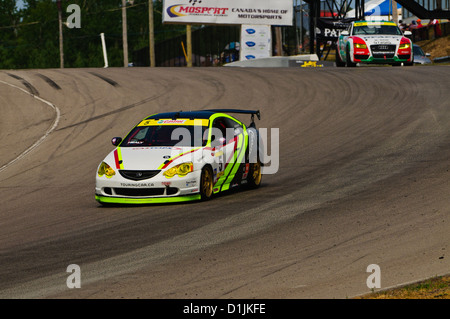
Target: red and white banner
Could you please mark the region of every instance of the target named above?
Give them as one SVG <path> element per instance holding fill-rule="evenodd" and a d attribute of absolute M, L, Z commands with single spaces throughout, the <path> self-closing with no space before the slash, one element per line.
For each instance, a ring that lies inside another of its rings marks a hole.
<path fill-rule="evenodd" d="M 163 7 L 163 23 L 202 24 L 251 24 L 274 25 L 293 25 L 293 0 L 198 0 L 164 0 Z"/>

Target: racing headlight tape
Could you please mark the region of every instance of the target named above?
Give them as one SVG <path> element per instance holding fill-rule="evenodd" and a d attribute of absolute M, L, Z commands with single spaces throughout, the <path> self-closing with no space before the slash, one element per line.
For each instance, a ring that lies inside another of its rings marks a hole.
<path fill-rule="evenodd" d="M 410 43 L 408 39 L 403 37 L 401 40 L 399 47 L 399 49 L 409 49 L 410 47 Z"/>
<path fill-rule="evenodd" d="M 104 175 L 108 178 L 110 178 L 115 175 L 115 171 L 107 164 L 108 163 L 102 162 L 98 170 L 98 176 L 101 177 Z"/>
<path fill-rule="evenodd" d="M 354 37 L 353 40 L 353 44 L 355 49 L 367 49 L 367 47 L 366 43 L 363 39 L 358 37 Z"/>
<path fill-rule="evenodd" d="M 191 162 L 187 162 L 189 163 L 183 163 L 175 166 L 165 171 L 163 174 L 166 178 L 171 178 L 176 175 L 180 176 L 178 177 L 183 177 L 187 175 L 189 173 L 193 171 L 193 163 Z"/>

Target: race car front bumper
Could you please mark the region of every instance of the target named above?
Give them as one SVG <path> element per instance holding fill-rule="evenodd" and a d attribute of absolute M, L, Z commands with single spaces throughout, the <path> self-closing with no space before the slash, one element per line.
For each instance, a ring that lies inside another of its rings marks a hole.
<path fill-rule="evenodd" d="M 201 196 L 200 194 L 188 195 L 184 196 L 166 197 L 144 198 L 132 198 L 120 197 L 104 196 L 95 194 L 95 198 L 99 203 L 108 204 L 147 204 L 168 203 L 185 202 L 189 201 L 200 200 Z"/>
<path fill-rule="evenodd" d="M 401 63 L 406 63 L 411 61 L 407 59 L 401 59 L 396 56 L 394 56 L 394 58 L 383 59 L 373 58 L 372 56 L 365 60 L 360 60 L 360 63 L 375 64 L 382 64 Z"/>
<path fill-rule="evenodd" d="M 198 200 L 202 197 L 199 192 L 201 171 L 194 171 L 183 177 L 175 176 L 171 178 L 167 178 L 161 173 L 152 178 L 146 180 L 136 181 L 127 179 L 117 174 L 110 178 L 103 176 L 96 176 L 95 198 L 98 202 L 103 203 L 132 204 L 165 203 L 171 203 Z"/>

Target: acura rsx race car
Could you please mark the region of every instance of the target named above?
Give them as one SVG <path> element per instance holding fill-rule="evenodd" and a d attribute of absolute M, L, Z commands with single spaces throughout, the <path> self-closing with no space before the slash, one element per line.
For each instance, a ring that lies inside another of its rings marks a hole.
<path fill-rule="evenodd" d="M 411 40 L 405 36 L 411 35 L 411 31 L 405 31 L 404 35 L 395 22 L 383 21 L 353 21 L 347 30 L 341 32 L 337 42 L 336 51 L 336 66 L 341 67 L 345 66 L 354 67 L 357 63 L 401 65 L 402 62 L 405 65 L 413 65 L 413 45 Z"/>
<path fill-rule="evenodd" d="M 105 157 L 98 167 L 96 177 L 95 199 L 100 203 L 131 204 L 159 203 L 209 199 L 215 194 L 243 184 L 253 188 L 259 187 L 262 178 L 260 157 L 262 145 L 254 121 L 255 114 L 260 119 L 260 111 L 227 109 L 161 113 L 152 115 L 139 122 L 128 134 L 125 138 L 116 137 L 112 139 L 112 144 L 117 147 Z M 227 113 L 251 114 L 251 123 L 248 127 Z"/>

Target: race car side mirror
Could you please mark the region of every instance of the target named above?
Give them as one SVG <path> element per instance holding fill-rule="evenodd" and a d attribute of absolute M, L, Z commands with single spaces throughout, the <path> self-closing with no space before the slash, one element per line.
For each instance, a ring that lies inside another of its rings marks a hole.
<path fill-rule="evenodd" d="M 412 34 L 412 32 L 408 30 L 407 29 L 404 33 L 404 36 L 411 36 Z"/>
<path fill-rule="evenodd" d="M 343 31 L 339 34 L 342 36 L 348 36 L 349 34 L 350 33 L 346 30 Z"/>
<path fill-rule="evenodd" d="M 113 137 L 111 141 L 114 146 L 118 146 L 122 141 L 122 138 L 120 137 Z"/>

